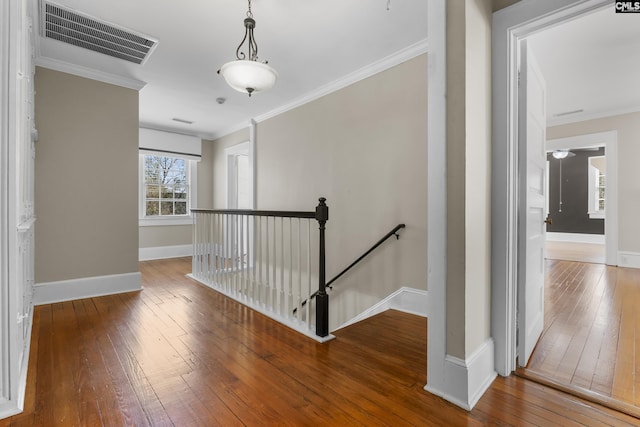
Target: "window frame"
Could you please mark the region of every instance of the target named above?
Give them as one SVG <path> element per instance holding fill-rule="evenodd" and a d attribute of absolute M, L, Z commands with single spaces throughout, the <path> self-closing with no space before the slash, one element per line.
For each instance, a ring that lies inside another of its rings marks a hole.
<path fill-rule="evenodd" d="M 143 152 L 139 152 L 139 177 L 138 184 L 139 190 L 138 195 L 139 215 L 139 226 L 187 225 L 193 225 L 193 216 L 191 212 L 192 207 L 197 205 L 197 161 L 183 156 L 163 153 Z M 159 156 L 183 159 L 186 163 L 187 173 L 187 186 L 188 190 L 187 203 L 187 215 L 161 215 L 150 217 L 146 217 L 145 201 L 144 160 L 145 156 Z"/>

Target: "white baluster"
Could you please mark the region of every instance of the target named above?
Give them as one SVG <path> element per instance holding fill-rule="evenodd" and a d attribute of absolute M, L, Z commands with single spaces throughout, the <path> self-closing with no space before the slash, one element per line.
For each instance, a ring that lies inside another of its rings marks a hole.
<path fill-rule="evenodd" d="M 293 263 L 293 238 L 292 219 L 288 218 L 289 228 L 289 281 L 287 298 L 285 306 L 285 317 L 289 318 L 292 314 L 291 312 L 292 308 L 293 294 L 293 272 L 294 268 Z"/>
<path fill-rule="evenodd" d="M 280 287 L 278 290 L 278 313 L 282 314 L 284 302 L 284 294 L 285 296 L 284 287 L 284 218 L 280 217 Z"/>
<path fill-rule="evenodd" d="M 307 221 L 307 276 L 307 289 L 306 294 L 307 298 L 306 311 L 306 316 L 307 328 L 311 329 L 310 309 L 311 303 L 310 294 L 311 296 L 311 221 L 309 218 Z"/>
<path fill-rule="evenodd" d="M 276 218 L 274 215 L 273 220 L 273 267 L 272 272 L 273 274 L 272 279 L 271 300 L 271 304 L 272 310 L 276 311 L 275 310 L 277 306 L 277 244 L 277 229 Z"/>
<path fill-rule="evenodd" d="M 297 283 L 298 287 L 297 292 L 297 297 L 295 302 L 296 312 L 296 316 L 298 320 L 300 320 L 301 312 L 301 299 L 302 287 L 301 289 L 302 281 L 302 277 L 301 254 L 301 220 L 299 217 L 297 223 L 298 228 L 297 233 L 297 262 L 298 278 Z"/>
<path fill-rule="evenodd" d="M 265 217 L 265 224 L 266 228 L 265 232 L 266 238 L 266 251 L 265 264 L 266 272 L 264 292 L 264 300 L 265 308 L 269 309 L 269 303 L 271 292 L 270 279 L 270 275 L 271 265 L 269 257 L 270 248 L 269 243 L 270 245 L 269 238 L 269 217 Z"/>

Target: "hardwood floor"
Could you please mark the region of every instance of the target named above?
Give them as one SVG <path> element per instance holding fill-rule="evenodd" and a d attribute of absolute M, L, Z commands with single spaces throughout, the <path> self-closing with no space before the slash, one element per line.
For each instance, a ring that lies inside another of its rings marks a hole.
<path fill-rule="evenodd" d="M 548 260 L 546 266 L 545 301 L 545 327 L 528 365 L 527 369 L 555 381 L 588 390 L 631 405 L 640 406 L 640 309 L 640 270 L 576 262 Z"/>
<path fill-rule="evenodd" d="M 422 390 L 426 382 L 426 319 L 392 310 L 335 332 L 337 339 L 321 345 L 183 276 L 190 271 L 190 258 L 141 262 L 144 291 L 41 306 L 35 309 L 29 373 L 24 413 L 1 421 L 0 426 L 86 426 L 159 425 L 193 426 L 322 425 L 340 426 L 353 425 L 431 425 L 456 426 L 507 425 L 637 425 L 638 420 L 517 377 L 498 378 L 470 413 Z"/>

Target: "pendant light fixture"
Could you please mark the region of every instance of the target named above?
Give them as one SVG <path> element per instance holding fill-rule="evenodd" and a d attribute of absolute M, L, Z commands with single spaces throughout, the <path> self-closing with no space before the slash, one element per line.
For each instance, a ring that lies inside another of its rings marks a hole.
<path fill-rule="evenodd" d="M 247 18 L 244 19 L 245 35 L 236 51 L 236 60 L 225 63 L 217 72 L 222 75 L 229 86 L 238 91 L 246 93 L 250 96 L 254 93 L 262 92 L 272 88 L 275 84 L 278 76 L 277 72 L 266 62 L 258 62 L 258 47 L 254 37 L 254 29 L 257 23 L 253 18 L 251 7 L 251 0 L 248 0 L 248 5 Z M 246 41 L 247 45 L 247 55 L 242 49 Z"/>

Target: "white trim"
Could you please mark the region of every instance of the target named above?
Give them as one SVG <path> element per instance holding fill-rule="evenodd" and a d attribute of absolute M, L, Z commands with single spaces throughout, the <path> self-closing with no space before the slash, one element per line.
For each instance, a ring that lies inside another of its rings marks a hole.
<path fill-rule="evenodd" d="M 251 204 L 250 209 L 256 209 L 257 205 L 257 151 L 256 147 L 257 137 L 257 122 L 251 118 L 249 125 L 249 150 L 250 178 L 250 182 Z"/>
<path fill-rule="evenodd" d="M 258 123 L 274 117 L 344 88 L 416 57 L 426 52 L 428 47 L 427 39 L 424 39 L 388 56 L 327 84 L 307 93 L 291 102 L 254 118 Z"/>
<path fill-rule="evenodd" d="M 129 273 L 103 276 L 99 276 L 74 279 L 53 282 L 39 283 L 34 286 L 34 293 L 33 297 L 34 305 L 39 305 L 109 295 L 142 290 L 141 281 L 141 274 L 138 272 Z"/>
<path fill-rule="evenodd" d="M 17 407 L 13 409 L 17 411 L 10 415 L 21 413 L 24 409 L 24 402 L 26 393 L 28 369 L 29 357 L 30 357 L 32 329 L 33 325 L 33 310 L 32 308 L 23 321 L 28 321 L 27 334 L 25 340 L 25 345 L 21 363 L 22 363 L 23 369 L 21 369 L 20 376 L 18 380 L 18 396 L 16 402 Z M 0 419 L 1 419 L 7 416 L 0 413 Z"/>
<path fill-rule="evenodd" d="M 188 171 L 187 171 L 189 179 L 188 184 L 189 193 L 187 203 L 187 209 L 190 214 L 184 215 L 168 216 L 153 216 L 145 217 L 144 190 L 144 155 L 154 155 L 139 152 L 139 170 L 138 183 L 139 191 L 138 196 L 139 214 L 138 227 L 157 226 L 170 226 L 193 225 L 193 217 L 191 210 L 197 208 L 197 197 L 198 193 L 197 188 L 197 170 L 198 160 L 193 160 L 185 159 Z M 179 156 L 165 155 L 168 157 L 173 157 L 182 158 Z"/>
<path fill-rule="evenodd" d="M 546 144 L 546 150 L 551 151 L 564 148 L 568 149 L 605 147 L 605 158 L 607 171 L 606 180 L 607 191 L 604 216 L 605 220 L 605 261 L 607 265 L 617 265 L 618 255 L 617 251 L 619 242 L 618 208 L 618 156 L 617 131 L 602 132 L 548 140 Z"/>
<path fill-rule="evenodd" d="M 331 334 L 321 338 L 308 328 L 306 322 L 298 321 L 294 318 L 286 318 L 279 316 L 274 311 L 264 308 L 261 304 L 256 303 L 249 299 L 238 297 L 240 296 L 236 293 L 229 292 L 222 289 L 213 287 L 213 285 L 200 280 L 191 274 L 187 274 L 187 277 L 213 290 L 226 296 L 231 299 L 256 311 L 288 327 L 293 330 L 302 334 L 318 342 L 322 343 L 327 342 L 335 338 L 335 336 Z"/>
<path fill-rule="evenodd" d="M 427 318 L 428 291 L 406 287 L 402 287 L 385 298 L 381 301 L 367 309 L 358 315 L 339 326 L 332 331 L 335 331 L 366 319 L 390 309 L 401 311 Z"/>
<path fill-rule="evenodd" d="M 427 279 L 429 294 L 427 309 L 429 316 L 428 339 L 427 375 L 428 383 L 425 389 L 439 396 L 447 386 L 444 372 L 446 351 L 446 252 L 447 245 L 446 236 L 447 223 L 446 210 L 446 56 L 446 0 L 430 0 L 427 4 L 427 27 L 429 44 L 428 61 L 428 104 L 427 121 L 428 125 L 427 140 L 427 249 Z"/>
<path fill-rule="evenodd" d="M 493 167 L 492 186 L 492 333 L 495 343 L 495 368 L 500 375 L 509 375 L 516 367 L 516 346 L 515 335 L 517 270 L 518 266 L 517 239 L 515 228 L 518 219 L 517 164 L 517 82 L 518 42 L 528 35 L 594 10 L 612 5 L 609 0 L 540 0 L 518 2 L 509 7 L 494 13 L 492 33 L 492 82 L 493 150 L 492 163 Z"/>
<path fill-rule="evenodd" d="M 35 60 L 35 64 L 41 67 L 50 69 L 81 77 L 131 89 L 138 91 L 145 87 L 146 82 L 131 78 L 128 78 L 78 65 L 43 56 L 38 56 Z"/>
<path fill-rule="evenodd" d="M 184 257 L 193 255 L 193 244 L 187 244 L 185 245 L 159 246 L 155 247 L 139 248 L 139 261 Z"/>
<path fill-rule="evenodd" d="M 29 322 L 27 329 L 27 334 L 25 340 L 25 345 L 21 363 L 23 364 L 23 368 L 17 381 L 18 390 L 18 394 L 16 399 L 9 400 L 0 398 L 0 420 L 23 412 L 24 408 L 24 403 L 26 392 L 28 368 L 31 346 L 30 347 L 33 322 L 33 311 L 32 309 L 28 316 L 24 319 Z"/>
<path fill-rule="evenodd" d="M 494 341 L 489 337 L 470 357 L 464 360 L 448 355 L 446 357 L 443 372 L 445 378 L 444 387 L 437 389 L 432 389 L 429 384 L 424 389 L 441 397 L 450 402 L 467 410 L 471 410 L 489 387 L 497 376 L 497 374 L 493 368 L 494 360 Z"/>
<path fill-rule="evenodd" d="M 254 195 L 253 192 L 253 171 L 252 169 L 254 164 L 252 156 L 252 145 L 250 141 L 247 141 L 225 148 L 224 154 L 226 161 L 226 176 L 227 180 L 225 188 L 226 192 L 226 205 L 227 209 L 238 209 L 237 203 L 237 195 L 234 189 L 237 187 L 236 178 L 237 173 L 236 168 L 235 157 L 241 155 L 247 155 L 250 167 L 249 190 L 251 194 L 250 200 L 252 205 L 249 209 L 253 208 Z"/>
<path fill-rule="evenodd" d="M 594 244 L 605 244 L 605 235 L 593 234 L 570 233 L 558 232 L 546 232 L 546 241 L 561 242 L 585 243 Z"/>
<path fill-rule="evenodd" d="M 640 268 L 640 253 L 636 252 L 620 251 L 618 253 L 618 261 L 619 259 L 618 265 L 619 267 L 636 268 Z"/>
<path fill-rule="evenodd" d="M 166 216 L 143 218 L 139 218 L 139 227 L 158 226 L 172 226 L 193 225 L 193 219 L 192 215 L 183 215 L 174 217 L 170 216 Z"/>
<path fill-rule="evenodd" d="M 209 134 L 207 139 L 211 140 L 215 140 L 231 134 L 247 128 L 246 122 L 242 122 L 227 127 L 220 131 L 214 132 Z"/>
<path fill-rule="evenodd" d="M 309 92 L 288 103 L 256 117 L 253 120 L 258 123 L 274 117 L 294 109 L 344 88 L 386 70 L 412 59 L 428 51 L 428 38 L 417 42 L 373 63 L 370 64 L 336 80 Z M 239 124 L 230 127 L 220 132 L 213 133 L 210 138 L 215 139 L 230 134 L 247 126 L 243 124 Z"/>

